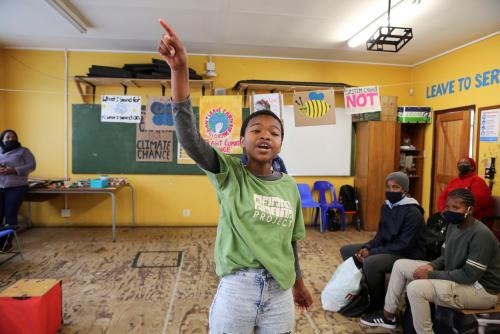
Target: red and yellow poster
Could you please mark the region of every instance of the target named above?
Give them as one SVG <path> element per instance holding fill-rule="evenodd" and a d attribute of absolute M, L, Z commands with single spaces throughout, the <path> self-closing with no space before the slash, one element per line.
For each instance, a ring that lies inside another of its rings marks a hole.
<path fill-rule="evenodd" d="M 234 154 L 242 153 L 242 149 L 240 145 L 240 130 L 242 122 L 242 96 L 203 96 L 200 100 L 200 120 L 199 128 L 202 136 L 211 146 L 216 147 L 223 153 Z"/>

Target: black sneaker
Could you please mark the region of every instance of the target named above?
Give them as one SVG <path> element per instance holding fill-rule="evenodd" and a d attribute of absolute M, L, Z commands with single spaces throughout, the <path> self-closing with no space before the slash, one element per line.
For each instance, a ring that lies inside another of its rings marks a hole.
<path fill-rule="evenodd" d="M 395 319 L 393 320 L 386 319 L 383 314 L 383 312 L 378 312 L 362 317 L 361 316 L 360 322 L 361 324 L 372 327 L 383 327 L 389 329 L 394 329 L 396 328 L 396 324 Z"/>

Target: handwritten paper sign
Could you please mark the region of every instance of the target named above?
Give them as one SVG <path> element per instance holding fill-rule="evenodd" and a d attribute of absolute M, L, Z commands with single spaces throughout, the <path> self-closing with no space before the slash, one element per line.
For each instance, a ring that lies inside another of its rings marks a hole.
<path fill-rule="evenodd" d="M 167 130 L 146 130 L 144 120 L 145 113 L 143 110 L 141 121 L 136 127 L 136 161 L 149 162 L 171 162 L 173 159 L 173 131 Z"/>
<path fill-rule="evenodd" d="M 211 146 L 216 147 L 223 153 L 233 154 L 242 153 L 242 149 L 240 145 L 240 130 L 242 122 L 242 96 L 202 96 L 200 99 L 200 131 L 201 135 Z"/>
<path fill-rule="evenodd" d="M 109 95 L 102 95 L 101 100 L 101 122 L 110 122 L 133 123 L 139 123 L 141 120 L 141 96 L 131 96 Z"/>
<path fill-rule="evenodd" d="M 346 113 L 351 115 L 364 113 L 371 112 L 381 111 L 380 97 L 379 92 L 379 86 L 367 86 L 365 87 L 359 87 L 345 88 L 344 93 L 344 97 L 345 107 Z"/>
<path fill-rule="evenodd" d="M 145 119 L 145 126 L 147 130 L 175 130 L 172 108 L 170 98 L 162 96 L 150 96 L 147 103 Z"/>

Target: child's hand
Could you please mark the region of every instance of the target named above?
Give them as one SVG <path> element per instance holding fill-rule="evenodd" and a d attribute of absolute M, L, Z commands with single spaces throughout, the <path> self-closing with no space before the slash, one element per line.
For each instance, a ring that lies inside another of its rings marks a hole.
<path fill-rule="evenodd" d="M 313 302 L 312 297 L 310 293 L 306 287 L 303 281 L 302 277 L 301 277 L 296 280 L 292 290 L 293 294 L 293 298 L 296 305 L 297 306 L 303 309 L 307 309 L 311 306 Z"/>
<path fill-rule="evenodd" d="M 159 42 L 158 50 L 162 57 L 167 63 L 170 67 L 172 71 L 176 71 L 181 70 L 187 68 L 187 58 L 186 51 L 181 41 L 177 36 L 170 26 L 163 20 L 159 18 L 159 22 L 166 31 L 162 36 Z"/>

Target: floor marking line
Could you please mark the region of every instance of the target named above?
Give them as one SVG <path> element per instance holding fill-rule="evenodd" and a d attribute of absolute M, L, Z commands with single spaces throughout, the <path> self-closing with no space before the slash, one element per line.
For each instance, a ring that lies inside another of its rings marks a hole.
<path fill-rule="evenodd" d="M 167 312 L 165 316 L 164 324 L 162 332 L 162 334 L 166 334 L 169 324 L 173 307 L 174 302 L 176 297 L 176 294 L 178 286 L 178 282 L 179 282 L 183 264 L 184 256 L 184 252 L 182 252 L 180 265 L 177 273 L 175 283 L 172 291 L 172 295 L 170 299 L 169 306 Z"/>
<path fill-rule="evenodd" d="M 303 310 L 303 312 L 305 315 L 312 329 L 313 329 L 315 334 L 320 334 L 321 332 L 314 321 L 309 314 L 307 310 Z"/>

